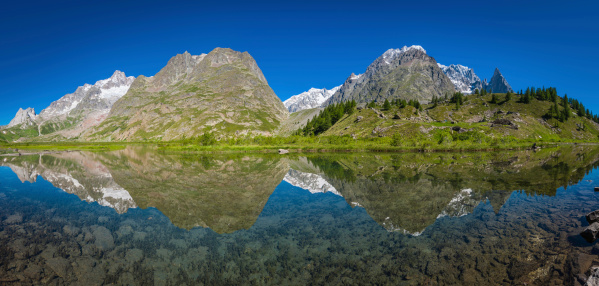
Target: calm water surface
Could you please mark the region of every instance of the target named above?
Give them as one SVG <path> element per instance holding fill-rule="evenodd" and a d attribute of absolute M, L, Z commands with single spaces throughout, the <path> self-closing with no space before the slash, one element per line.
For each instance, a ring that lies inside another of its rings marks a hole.
<path fill-rule="evenodd" d="M 599 194 L 592 189 L 599 184 L 599 148 L 587 146 L 573 146 L 557 149 L 492 153 L 377 154 L 265 155 L 169 155 L 142 148 L 133 148 L 105 153 L 75 152 L 0 158 L 0 284 L 96 285 L 101 284 L 158 285 L 262 285 L 266 284 L 389 285 L 511 285 L 515 284 L 552 285 L 583 283 L 592 265 L 599 265 L 599 247 L 585 241 L 578 235 L 587 225 L 583 215 L 599 208 Z"/>

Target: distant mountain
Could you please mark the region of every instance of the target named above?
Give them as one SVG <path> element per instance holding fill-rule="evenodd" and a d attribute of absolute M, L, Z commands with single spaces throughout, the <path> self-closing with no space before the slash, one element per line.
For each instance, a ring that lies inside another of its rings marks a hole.
<path fill-rule="evenodd" d="M 383 101 L 387 99 L 393 99 L 400 98 L 408 100 L 414 99 L 426 104 L 435 96 L 440 97 L 448 93 L 453 93 L 455 89 L 451 81 L 439 67 L 435 59 L 427 55 L 425 50 L 420 46 L 405 46 L 401 49 L 392 49 L 388 50 L 371 64 L 363 74 L 359 75 L 352 74 L 335 94 L 330 97 L 322 106 L 352 100 L 358 102 Z"/>
<path fill-rule="evenodd" d="M 114 103 L 126 93 L 136 77 L 127 77 L 123 72 L 116 70 L 110 78 L 97 81 L 94 85 L 86 84 L 77 88 L 74 93 L 68 94 L 53 102 L 37 116 L 33 108 L 29 108 L 25 110 L 20 109 L 7 128 L 17 127 L 23 129 L 32 128 L 36 129 L 36 135 L 46 135 L 56 133 L 60 131 L 61 138 L 66 138 L 77 137 L 82 132 L 92 126 L 99 124 L 106 116 Z"/>
<path fill-rule="evenodd" d="M 40 112 L 39 116 L 42 121 L 44 121 L 63 116 L 74 115 L 83 115 L 82 112 L 91 110 L 95 111 L 106 110 L 110 110 L 113 104 L 126 93 L 136 77 L 126 77 L 125 73 L 116 70 L 110 78 L 97 81 L 94 85 L 86 84 L 77 88 L 75 92 L 64 96 L 56 101 L 52 102 L 50 106 Z"/>
<path fill-rule="evenodd" d="M 483 84 L 485 87 L 486 91 L 496 93 L 500 93 L 513 92 L 513 90 L 501 73 L 498 68 L 496 68 L 490 82 L 486 85 L 486 78 Z"/>
<path fill-rule="evenodd" d="M 336 92 L 342 86 L 338 86 L 328 90 L 324 88 L 320 89 L 312 88 L 307 91 L 291 97 L 283 102 L 286 108 L 291 112 L 296 112 L 302 110 L 315 108 L 319 107 Z"/>
<path fill-rule="evenodd" d="M 513 92 L 511 87 L 498 69 L 496 68 L 490 82 L 486 80 L 481 81 L 479 77 L 474 73 L 473 69 L 467 67 L 462 65 L 457 65 L 453 64 L 448 66 L 437 64 L 449 78 L 454 85 L 457 91 L 459 91 L 465 94 L 472 94 L 476 89 L 480 90 L 484 89 L 488 92 L 499 93 L 505 93 L 508 91 Z"/>
<path fill-rule="evenodd" d="M 199 136 L 205 132 L 210 132 L 218 136 L 233 136 L 251 133 L 256 134 L 271 135 L 289 115 L 288 111 L 270 87 L 254 59 L 247 52 L 241 53 L 230 49 L 216 48 L 208 54 L 192 55 L 186 52 L 171 58 L 165 67 L 152 77 L 141 76 L 136 79 L 127 93 L 115 103 L 106 120 L 83 136 L 89 140 L 168 140 Z"/>
<path fill-rule="evenodd" d="M 481 90 L 482 88 L 482 83 L 479 77 L 474 73 L 473 69 L 467 67 L 462 65 L 458 65 L 452 64 L 448 66 L 437 64 L 449 78 L 454 85 L 456 89 L 464 94 L 472 94 L 476 89 Z"/>
<path fill-rule="evenodd" d="M 28 108 L 24 110 L 20 107 L 19 109 L 15 116 L 10 122 L 7 126 L 7 128 L 15 127 L 16 126 L 20 126 L 21 128 L 25 128 L 31 126 L 36 125 L 35 121 L 37 117 L 37 116 L 34 109 L 32 108 Z"/>

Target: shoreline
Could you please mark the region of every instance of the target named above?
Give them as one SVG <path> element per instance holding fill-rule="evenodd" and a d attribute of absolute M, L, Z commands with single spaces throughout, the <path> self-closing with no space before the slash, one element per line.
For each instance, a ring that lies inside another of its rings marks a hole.
<path fill-rule="evenodd" d="M 486 152 L 520 150 L 535 150 L 570 145 L 595 145 L 599 146 L 599 142 L 526 142 L 502 146 L 478 146 L 474 145 L 445 147 L 441 146 L 381 146 L 373 145 L 369 146 L 317 145 L 306 145 L 302 146 L 286 145 L 216 145 L 212 146 L 190 145 L 182 145 L 176 142 L 157 143 L 123 142 L 113 143 L 54 144 L 50 143 L 41 143 L 37 145 L 20 145 L 22 144 L 0 146 L 0 156 L 17 156 L 39 154 L 48 154 L 64 152 L 83 151 L 100 152 L 121 150 L 131 146 L 143 146 L 155 148 L 159 152 L 175 154 L 209 154 L 232 153 L 278 153 L 282 149 L 294 154 L 303 153 L 430 153 L 473 152 Z"/>

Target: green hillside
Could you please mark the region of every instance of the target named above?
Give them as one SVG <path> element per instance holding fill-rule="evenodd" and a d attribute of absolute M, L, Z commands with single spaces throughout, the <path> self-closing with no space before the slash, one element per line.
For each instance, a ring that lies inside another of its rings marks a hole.
<path fill-rule="evenodd" d="M 464 95 L 464 101 L 459 107 L 449 99 L 440 101 L 436 104 L 423 105 L 418 108 L 408 105 L 404 107 L 390 104 L 388 109 L 376 104 L 370 104 L 368 108 L 359 109 L 351 115 L 346 114 L 319 136 L 340 136 L 349 135 L 355 138 L 393 137 L 398 145 L 416 143 L 425 144 L 454 145 L 459 143 L 476 144 L 509 143 L 510 141 L 553 142 L 599 141 L 599 124 L 585 116 L 579 116 L 577 112 L 571 111 L 570 118 L 562 122 L 557 118 L 547 116 L 548 112 L 555 104 L 550 101 L 542 101 L 533 99 L 528 103 L 520 102 L 522 96 L 513 94 L 511 100 L 505 101 L 505 94 L 488 95 Z M 558 105 L 559 113 L 563 112 L 564 106 Z M 493 96 L 497 98 L 497 103 L 492 103 Z"/>

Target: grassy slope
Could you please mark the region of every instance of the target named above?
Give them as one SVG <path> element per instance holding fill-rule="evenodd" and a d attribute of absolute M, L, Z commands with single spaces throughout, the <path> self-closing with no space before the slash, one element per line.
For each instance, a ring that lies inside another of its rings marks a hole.
<path fill-rule="evenodd" d="M 472 95 L 457 111 L 455 104 L 443 103 L 435 108 L 427 106 L 420 112 L 411 106 L 401 109 L 395 106 L 385 111 L 366 109 L 358 111 L 352 115 L 344 117 L 327 131 L 323 134 L 324 136 L 353 134 L 359 137 L 387 137 L 399 132 L 404 140 L 428 140 L 438 141 L 433 137 L 442 130 L 452 133 L 449 128 L 457 126 L 481 133 L 485 139 L 498 139 L 512 137 L 517 140 L 550 142 L 571 141 L 597 141 L 599 133 L 599 126 L 590 120 L 573 115 L 568 121 L 563 123 L 553 119 L 545 121 L 542 117 L 553 103 L 535 100 L 530 104 L 517 103 L 518 96 L 514 96 L 511 101 L 498 104 L 490 104 L 491 95 L 480 97 Z M 490 122 L 497 119 L 507 119 L 517 125 L 517 129 L 504 126 L 491 126 Z M 392 119 L 395 114 L 399 115 L 400 119 Z M 386 118 L 377 115 L 377 111 L 383 114 Z M 362 115 L 362 119 L 358 122 L 357 117 Z M 505 95 L 499 95 L 502 100 Z M 584 130 L 579 127 L 584 125 Z"/>

